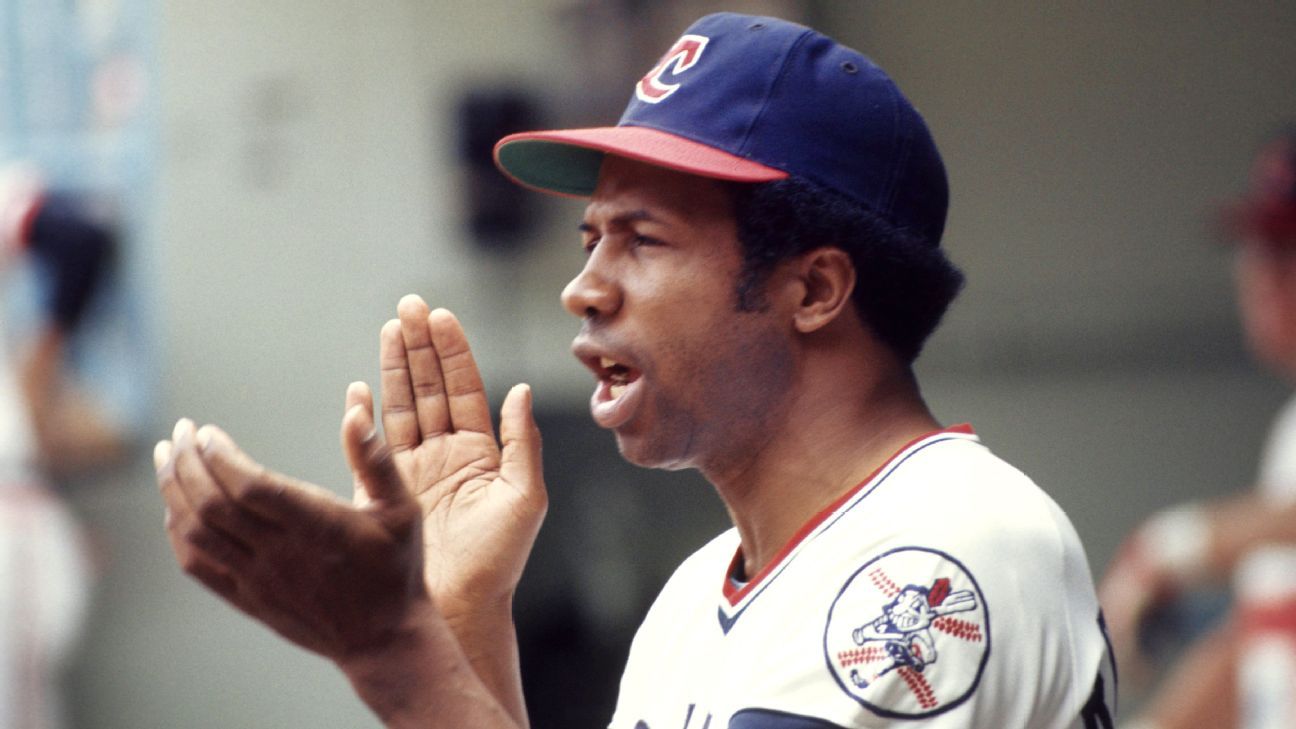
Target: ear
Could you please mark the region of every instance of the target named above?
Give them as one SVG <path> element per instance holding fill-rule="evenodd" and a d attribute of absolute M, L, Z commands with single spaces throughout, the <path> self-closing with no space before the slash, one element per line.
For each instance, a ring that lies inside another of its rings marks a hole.
<path fill-rule="evenodd" d="M 844 250 L 834 247 L 821 247 L 802 254 L 797 261 L 797 274 L 803 288 L 802 299 L 794 314 L 794 323 L 798 331 L 805 333 L 817 331 L 838 318 L 844 309 L 851 305 L 851 298 L 856 282 L 855 268 L 848 255 Z"/>

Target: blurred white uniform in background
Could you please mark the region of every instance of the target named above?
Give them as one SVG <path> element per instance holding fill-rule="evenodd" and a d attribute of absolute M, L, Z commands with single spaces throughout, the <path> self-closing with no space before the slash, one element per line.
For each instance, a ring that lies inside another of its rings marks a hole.
<path fill-rule="evenodd" d="M 46 464 L 57 464 L 60 453 L 43 454 L 35 420 L 50 413 L 37 413 L 35 409 L 55 405 L 43 397 L 51 389 L 30 387 L 35 382 L 59 382 L 64 333 L 54 323 L 45 321 L 33 341 L 14 342 L 6 328 L 4 312 L 0 312 L 0 727 L 7 729 L 49 729 L 64 726 L 59 695 L 59 678 L 86 616 L 92 583 L 91 563 L 84 532 L 45 475 Z M 24 166 L 0 166 L 0 292 L 6 291 L 19 259 L 28 254 L 32 225 L 44 202 L 44 190 L 36 173 Z M 42 338 L 53 359 L 41 358 Z"/>
<path fill-rule="evenodd" d="M 43 479 L 36 465 L 37 453 L 26 404 L 8 355 L 0 359 L 0 726 L 15 729 L 61 727 L 56 686 L 59 672 L 74 645 L 88 606 L 91 577 L 88 554 L 81 529 L 61 500 Z"/>

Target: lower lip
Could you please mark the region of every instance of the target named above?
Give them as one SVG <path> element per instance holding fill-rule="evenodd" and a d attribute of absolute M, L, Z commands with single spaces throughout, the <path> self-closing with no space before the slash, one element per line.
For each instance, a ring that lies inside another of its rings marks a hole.
<path fill-rule="evenodd" d="M 590 407 L 592 418 L 598 426 L 607 429 L 612 429 L 620 427 L 627 423 L 634 415 L 640 398 L 642 376 L 627 384 L 624 391 L 619 398 L 613 399 L 610 391 L 612 384 L 605 380 L 600 380 L 591 398 Z"/>

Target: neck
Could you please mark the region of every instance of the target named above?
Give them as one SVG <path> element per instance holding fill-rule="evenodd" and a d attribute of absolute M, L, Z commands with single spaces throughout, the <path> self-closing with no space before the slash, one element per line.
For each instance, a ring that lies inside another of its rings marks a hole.
<path fill-rule="evenodd" d="M 922 400 L 913 377 L 906 368 L 897 368 L 891 376 L 867 380 L 855 376 L 859 372 L 840 368 L 828 377 L 807 377 L 790 395 L 787 416 L 759 442 L 744 447 L 745 456 L 727 468 L 704 469 L 704 474 L 716 488 L 741 536 L 744 573 L 749 580 L 765 568 L 803 525 L 847 491 L 862 482 L 908 442 L 941 428 Z"/>

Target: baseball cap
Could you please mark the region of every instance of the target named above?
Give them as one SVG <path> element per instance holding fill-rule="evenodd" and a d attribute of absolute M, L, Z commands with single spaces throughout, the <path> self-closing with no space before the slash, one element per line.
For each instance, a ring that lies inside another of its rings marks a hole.
<path fill-rule="evenodd" d="M 667 51 L 657 65 L 635 83 L 633 96 L 616 126 L 516 133 L 499 140 L 494 151 L 496 166 L 520 185 L 555 194 L 581 197 L 593 194 L 604 155 L 612 154 L 703 177 L 750 183 L 766 182 L 796 176 L 835 191 L 859 203 L 903 231 L 933 246 L 939 245 L 948 207 L 948 186 L 943 163 L 925 122 L 884 71 L 868 58 L 807 27 L 775 18 L 719 12 L 696 21 Z"/>
<path fill-rule="evenodd" d="M 1296 247 L 1296 131 L 1289 131 L 1273 140 L 1262 148 L 1253 162 L 1249 192 L 1245 197 L 1224 209 L 1224 219 L 1231 232 L 1239 238 L 1284 247 Z"/>

